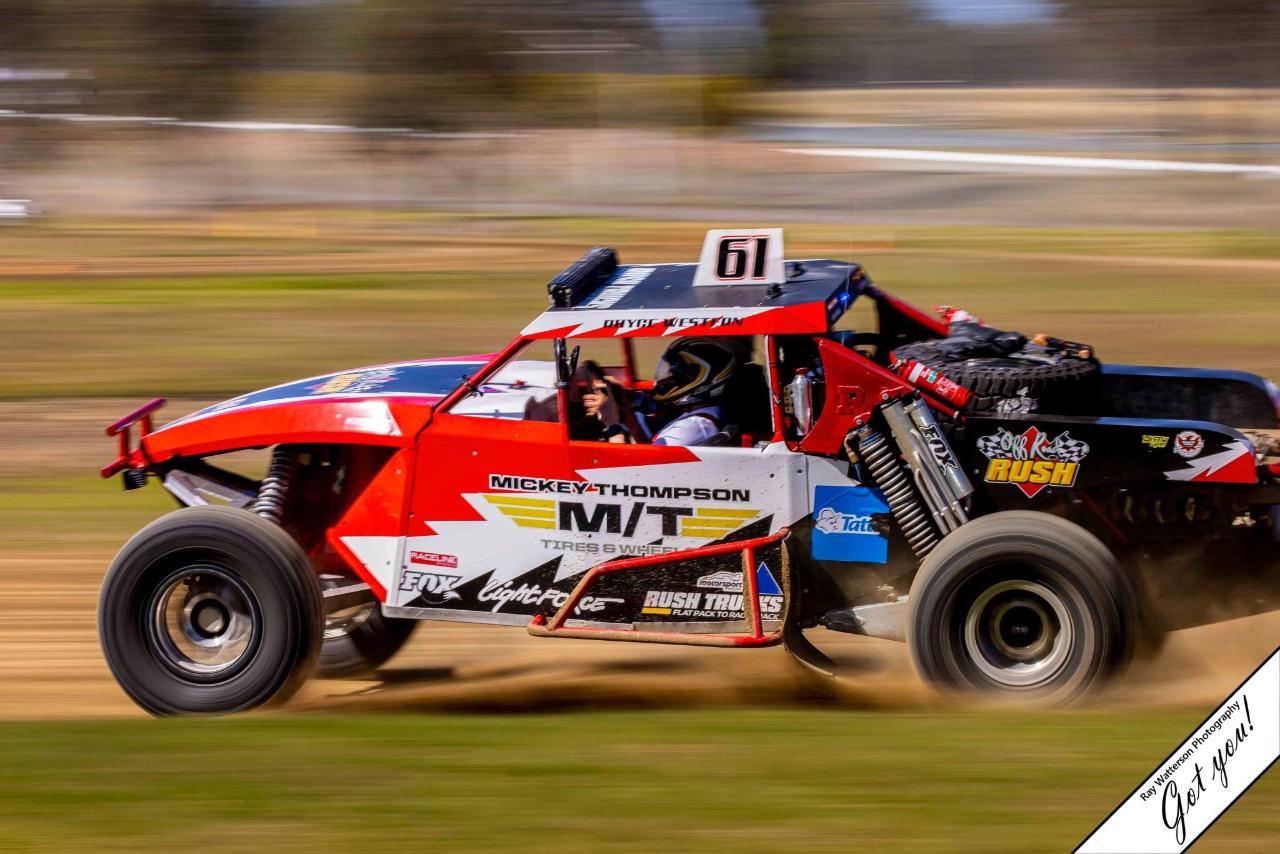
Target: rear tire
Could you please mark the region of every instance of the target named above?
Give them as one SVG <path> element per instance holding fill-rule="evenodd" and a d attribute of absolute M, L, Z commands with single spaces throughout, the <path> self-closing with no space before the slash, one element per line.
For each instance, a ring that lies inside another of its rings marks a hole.
<path fill-rule="evenodd" d="M 368 604 L 328 615 L 322 648 L 316 669 L 316 676 L 327 679 L 351 678 L 369 674 L 391 659 L 406 643 L 417 626 L 418 620 L 393 618 L 383 615 L 378 601 L 371 596 Z"/>
<path fill-rule="evenodd" d="M 948 536 L 925 558 L 910 590 L 908 642 L 915 665 L 924 678 L 946 689 L 984 694 L 996 699 L 1053 704 L 1066 704 L 1082 697 L 1122 670 L 1134 654 L 1134 594 L 1113 555 L 1096 537 L 1074 523 L 1046 513 L 1013 511 L 992 514 L 964 525 Z"/>
<path fill-rule="evenodd" d="M 310 674 L 320 647 L 325 617 L 319 587 L 305 553 L 282 529 L 247 511 L 228 507 L 191 507 L 172 512 L 145 527 L 122 548 L 104 579 L 99 606 L 99 635 L 108 665 L 122 688 L 140 706 L 155 715 L 209 715 L 236 712 L 286 700 Z"/>

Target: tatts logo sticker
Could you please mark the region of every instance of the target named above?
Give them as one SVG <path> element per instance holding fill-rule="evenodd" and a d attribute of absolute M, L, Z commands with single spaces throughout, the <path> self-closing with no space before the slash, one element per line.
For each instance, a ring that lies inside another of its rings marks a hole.
<path fill-rule="evenodd" d="M 1075 483 L 1081 463 L 1091 450 L 1086 443 L 1071 438 L 1067 432 L 1051 437 L 1033 425 L 1019 435 L 1000 427 L 996 434 L 982 437 L 977 440 L 977 449 L 990 459 L 984 478 L 987 482 L 1012 484 L 1020 489 L 1028 498 L 1033 497 L 1046 487 L 1071 487 Z"/>

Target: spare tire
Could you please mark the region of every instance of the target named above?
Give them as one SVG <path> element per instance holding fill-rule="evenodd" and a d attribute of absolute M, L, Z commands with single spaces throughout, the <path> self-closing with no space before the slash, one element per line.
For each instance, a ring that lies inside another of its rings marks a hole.
<path fill-rule="evenodd" d="M 1011 414 L 1033 411 L 1067 414 L 1096 411 L 1101 399 L 1100 365 L 1096 360 L 1064 357 L 1017 356 L 960 358 L 945 352 L 934 343 L 927 341 L 895 347 L 894 357 L 899 360 L 912 360 L 937 371 L 974 394 L 968 408 L 975 411 L 1003 410 Z"/>

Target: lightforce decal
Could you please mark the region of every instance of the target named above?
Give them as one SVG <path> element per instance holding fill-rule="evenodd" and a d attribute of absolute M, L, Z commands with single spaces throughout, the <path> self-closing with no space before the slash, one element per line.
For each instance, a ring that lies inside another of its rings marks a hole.
<path fill-rule="evenodd" d="M 1089 444 L 1070 437 L 1066 430 L 1055 438 L 1032 425 L 1019 435 L 1000 427 L 997 433 L 979 438 L 976 443 L 978 450 L 990 460 L 983 479 L 990 483 L 1004 483 L 1014 485 L 1030 499 L 1048 487 L 1070 488 L 1075 484 L 1082 462 L 1090 452 Z"/>
<path fill-rule="evenodd" d="M 484 587 L 478 595 L 478 601 L 487 605 L 493 603 L 490 611 L 497 613 L 509 604 L 539 607 L 546 606 L 556 610 L 560 609 L 568 600 L 570 593 L 551 587 L 543 587 L 536 583 L 516 583 L 516 579 L 490 584 Z M 592 613 L 604 610 L 610 606 L 625 603 L 625 599 L 613 597 L 585 596 L 576 604 L 573 614 Z"/>

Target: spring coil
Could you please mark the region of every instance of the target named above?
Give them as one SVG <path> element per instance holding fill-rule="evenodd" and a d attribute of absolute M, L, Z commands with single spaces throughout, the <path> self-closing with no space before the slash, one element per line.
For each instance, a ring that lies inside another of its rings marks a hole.
<path fill-rule="evenodd" d="M 283 515 L 285 501 L 295 468 L 296 458 L 293 450 L 283 447 L 278 447 L 274 449 L 268 472 L 261 482 L 257 496 L 249 507 L 251 511 L 274 523 L 279 524 Z"/>
<path fill-rule="evenodd" d="M 936 546 L 939 540 L 938 534 L 916 495 L 913 487 L 885 437 L 869 427 L 863 427 L 858 434 L 858 453 L 865 462 L 878 488 L 884 493 L 893 514 L 904 536 L 918 557 L 923 557 Z"/>

